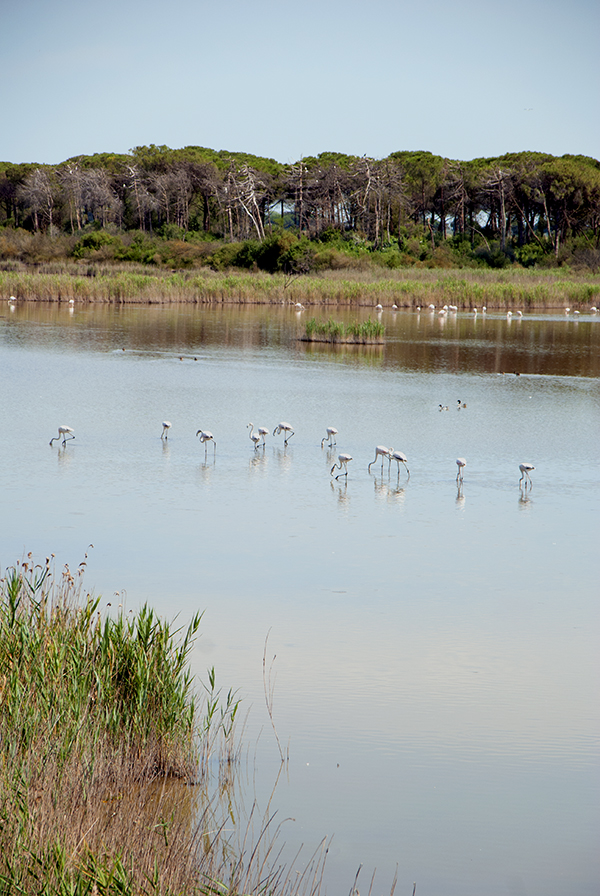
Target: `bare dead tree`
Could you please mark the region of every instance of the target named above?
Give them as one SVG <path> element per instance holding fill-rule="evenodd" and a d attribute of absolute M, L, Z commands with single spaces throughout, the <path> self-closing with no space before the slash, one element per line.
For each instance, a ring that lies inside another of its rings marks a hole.
<path fill-rule="evenodd" d="M 230 236 L 233 240 L 233 222 L 234 214 L 236 210 L 239 230 L 244 229 L 240 226 L 244 220 L 253 226 L 258 238 L 261 242 L 264 238 L 264 228 L 260 206 L 264 193 L 263 184 L 257 172 L 244 163 L 238 170 L 232 160 L 227 173 L 223 186 L 224 203 L 229 225 Z M 238 236 L 242 236 L 242 232 L 238 232 Z"/>
<path fill-rule="evenodd" d="M 75 229 L 80 230 L 82 226 L 83 190 L 83 172 L 77 163 L 69 163 L 59 171 L 58 176 L 61 185 L 63 196 L 63 200 L 68 209 L 71 228 L 71 232 L 74 233 Z"/>
<path fill-rule="evenodd" d="M 100 168 L 94 168 L 83 171 L 83 184 L 82 189 L 85 208 L 91 214 L 94 219 L 99 219 L 103 227 L 110 223 L 119 223 L 122 215 L 122 203 L 112 186 L 107 170 Z"/>
<path fill-rule="evenodd" d="M 47 169 L 35 168 L 26 178 L 23 184 L 18 191 L 19 197 L 31 210 L 34 223 L 34 228 L 36 232 L 40 229 L 40 218 L 46 221 L 50 235 L 53 235 L 54 219 L 55 195 L 58 191 L 58 186 L 54 179 L 55 169 Z"/>
<path fill-rule="evenodd" d="M 492 205 L 490 209 L 490 222 L 496 210 L 497 226 L 500 237 L 500 244 L 503 252 L 506 247 L 506 240 L 509 206 L 512 195 L 512 170 L 497 166 L 489 173 L 483 184 L 484 190 L 492 198 Z"/>
<path fill-rule="evenodd" d="M 146 219 L 148 214 L 156 208 L 156 200 L 149 191 L 145 180 L 142 175 L 141 171 L 137 165 L 131 165 L 127 167 L 127 185 L 133 197 L 134 206 L 138 220 L 140 230 L 146 230 Z"/>

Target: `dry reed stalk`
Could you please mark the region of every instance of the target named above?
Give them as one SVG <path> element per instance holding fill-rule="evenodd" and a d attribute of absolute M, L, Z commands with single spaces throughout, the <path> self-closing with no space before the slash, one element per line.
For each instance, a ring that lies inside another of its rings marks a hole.
<path fill-rule="evenodd" d="M 585 310 L 600 300 L 600 280 L 598 276 L 556 272 L 502 271 L 447 271 L 443 273 L 427 270 L 377 272 L 325 272 L 319 275 L 306 275 L 288 283 L 283 275 L 239 272 L 217 273 L 205 270 L 180 274 L 142 268 L 130 269 L 71 265 L 52 272 L 0 271 L 0 294 L 28 301 L 130 304 L 178 303 L 295 304 L 330 306 L 374 306 L 378 304 L 410 309 L 429 304 L 456 304 L 461 311 L 486 305 L 489 310 L 520 308 L 534 310 L 562 309 L 566 304 L 573 309 Z"/>

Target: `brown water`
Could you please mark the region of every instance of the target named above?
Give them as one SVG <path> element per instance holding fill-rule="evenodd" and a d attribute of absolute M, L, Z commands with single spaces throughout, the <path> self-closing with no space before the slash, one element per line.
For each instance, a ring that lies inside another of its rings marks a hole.
<path fill-rule="evenodd" d="M 274 719 L 291 758 L 271 804 L 282 820 L 290 857 L 303 842 L 308 855 L 325 834 L 332 837 L 326 872 L 327 893 L 348 893 L 360 862 L 363 890 L 377 867 L 375 892 L 387 892 L 398 864 L 398 893 L 460 894 L 596 894 L 600 877 L 598 755 L 598 579 L 600 399 L 600 319 L 589 317 L 486 315 L 383 314 L 388 339 L 385 347 L 331 347 L 297 342 L 303 318 L 287 308 L 49 308 L 18 305 L 0 312 L 0 365 L 3 405 L 0 563 L 4 568 L 27 551 L 76 566 L 91 542 L 87 585 L 134 608 L 147 599 L 168 617 L 206 610 L 193 662 L 199 674 L 213 663 L 223 688 L 236 687 L 249 713 L 245 735 L 252 757 L 247 799 L 266 803 L 279 768 L 277 747 L 264 706 L 262 663 L 266 633 L 269 659 L 275 654 Z M 246 425 L 274 427 L 283 418 L 296 429 L 288 446 L 273 436 L 255 453 Z M 379 463 L 366 470 L 380 442 L 406 453 L 411 477 Z M 62 423 L 73 426 L 77 438 L 62 449 L 47 443 Z M 347 482 L 329 475 L 339 452 L 352 454 Z M 210 428 L 218 444 L 205 454 L 194 433 Z M 534 463 L 532 488 L 519 487 L 521 461 Z M 320 448 L 327 424 L 339 429 L 335 449 Z M 462 489 L 455 482 L 459 455 L 467 459 Z M 172 421 L 168 442 L 160 441 L 163 418 Z M 344 308 L 334 319 L 354 319 Z"/>

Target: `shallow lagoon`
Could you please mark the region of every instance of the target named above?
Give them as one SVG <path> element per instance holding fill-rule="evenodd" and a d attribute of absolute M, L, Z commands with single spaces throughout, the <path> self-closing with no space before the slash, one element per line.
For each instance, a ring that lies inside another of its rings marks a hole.
<path fill-rule="evenodd" d="M 214 663 L 221 686 L 238 688 L 248 714 L 245 736 L 250 752 L 249 790 L 264 808 L 278 769 L 278 752 L 265 707 L 262 673 L 265 638 L 275 677 L 274 714 L 278 734 L 291 758 L 270 806 L 277 811 L 291 855 L 304 842 L 307 856 L 325 835 L 332 836 L 327 864 L 327 892 L 347 893 L 361 862 L 359 889 L 367 890 L 376 866 L 375 892 L 388 892 L 398 864 L 398 893 L 461 894 L 596 894 L 600 875 L 598 754 L 598 581 L 600 398 L 600 320 L 589 317 L 473 315 L 444 318 L 426 313 L 384 313 L 388 342 L 382 349 L 298 344 L 301 316 L 287 308 L 161 307 L 46 307 L 20 304 L 0 312 L 0 368 L 2 372 L 2 568 L 29 551 L 77 566 L 90 543 L 87 582 L 109 601 L 135 608 L 147 600 L 168 617 L 206 610 L 193 664 L 199 674 Z M 280 436 L 255 453 L 245 425 L 274 427 L 283 418 L 296 428 L 286 449 Z M 411 476 L 379 464 L 366 471 L 380 442 L 406 452 Z M 64 450 L 47 445 L 61 422 L 73 427 L 77 436 Z M 329 475 L 339 451 L 352 453 L 347 484 Z M 194 435 L 199 427 L 212 430 L 219 445 L 205 454 Z M 518 463 L 533 462 L 533 488 L 520 489 Z M 333 453 L 320 446 L 327 424 L 340 430 Z M 464 487 L 456 489 L 456 456 L 467 458 Z M 160 441 L 162 419 L 172 421 L 168 443 Z M 335 319 L 355 317 L 344 308 Z"/>

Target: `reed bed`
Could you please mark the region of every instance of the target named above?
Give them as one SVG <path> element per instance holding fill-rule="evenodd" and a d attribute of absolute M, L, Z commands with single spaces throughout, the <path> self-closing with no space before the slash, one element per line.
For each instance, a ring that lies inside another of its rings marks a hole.
<path fill-rule="evenodd" d="M 216 896 L 268 892 L 276 896 L 299 896 L 317 893 L 326 850 L 321 850 L 310 859 L 301 875 L 291 874 L 279 860 L 273 819 L 250 820 L 241 834 L 226 833 L 225 824 L 240 821 L 235 798 L 237 751 L 233 730 L 238 703 L 230 691 L 224 698 L 216 688 L 214 670 L 209 675 L 201 717 L 186 661 L 201 620 L 197 614 L 186 629 L 175 631 L 145 606 L 136 615 L 121 610 L 102 619 L 98 599 L 82 592 L 83 562 L 74 575 L 68 568 L 55 578 L 50 562 L 35 566 L 30 558 L 8 570 L 0 585 L 0 896 L 79 896 L 195 893 Z"/>
<path fill-rule="evenodd" d="M 314 342 L 343 343 L 367 345 L 368 344 L 383 344 L 385 327 L 380 321 L 372 321 L 370 317 L 365 321 L 361 322 L 354 321 L 346 325 L 342 322 L 337 322 L 330 318 L 326 321 L 318 321 L 313 317 L 305 324 L 305 334 L 301 337 L 301 341 Z"/>
<path fill-rule="evenodd" d="M 379 303 L 386 307 L 396 306 L 407 309 L 434 305 L 455 304 L 463 311 L 486 305 L 488 309 L 550 310 L 566 307 L 583 311 L 600 302 L 600 276 L 561 271 L 493 271 L 471 270 L 443 271 L 416 269 L 387 272 L 324 272 L 318 275 L 307 275 L 291 280 L 283 275 L 234 271 L 219 273 L 207 269 L 172 273 L 138 266 L 133 270 L 118 266 L 48 265 L 36 272 L 20 269 L 0 270 L 0 296 L 5 299 L 12 295 L 19 300 L 53 302 L 97 302 L 119 304 L 182 303 L 293 304 L 300 301 L 304 305 L 373 307 Z"/>

